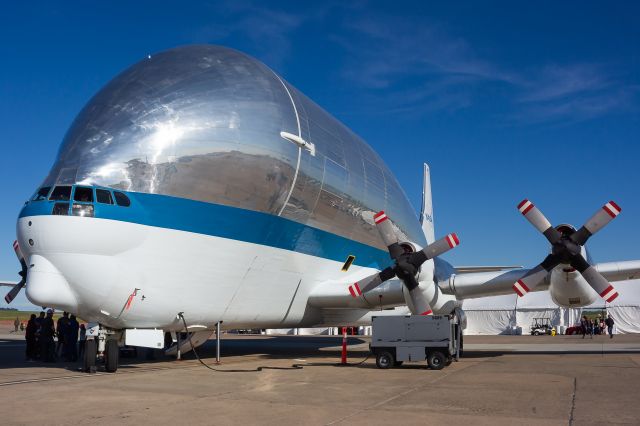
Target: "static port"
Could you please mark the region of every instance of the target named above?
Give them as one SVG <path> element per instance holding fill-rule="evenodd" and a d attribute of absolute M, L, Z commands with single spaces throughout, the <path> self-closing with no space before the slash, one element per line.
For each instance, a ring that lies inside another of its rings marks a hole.
<path fill-rule="evenodd" d="M 32 245 L 33 247 L 34 243 L 33 239 L 29 239 L 28 242 L 31 247 Z"/>

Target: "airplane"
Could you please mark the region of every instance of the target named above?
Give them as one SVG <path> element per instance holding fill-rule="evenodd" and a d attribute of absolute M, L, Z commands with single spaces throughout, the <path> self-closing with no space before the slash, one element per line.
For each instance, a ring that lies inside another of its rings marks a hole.
<path fill-rule="evenodd" d="M 433 218 L 430 169 L 424 166 L 422 213 L 417 216 L 400 185 L 378 154 L 362 139 L 258 60 L 230 48 L 208 45 L 192 45 L 171 49 L 148 57 L 127 69 L 102 88 L 82 109 L 65 136 L 52 169 L 19 213 L 14 249 L 21 265 L 21 281 L 2 283 L 12 287 L 5 299 L 9 304 L 23 287 L 32 304 L 71 312 L 90 322 L 84 369 L 88 369 L 102 353 L 109 372 L 118 370 L 118 345 L 162 347 L 164 332 L 189 331 L 194 347 L 208 339 L 217 325 L 225 329 L 314 327 L 370 323 L 372 313 L 406 306 L 413 315 L 454 314 L 464 323 L 464 299 L 547 290 L 557 305 L 574 307 L 590 305 L 599 296 L 610 302 L 618 295 L 609 282 L 639 277 L 640 261 L 592 263 L 584 244 L 622 211 L 618 205 L 610 201 L 579 229 L 566 224 L 553 227 L 534 204 L 526 199 L 517 208 L 551 244 L 551 254 L 532 270 L 499 266 L 455 267 L 438 257 L 461 243 L 455 232 L 436 240 Z"/>

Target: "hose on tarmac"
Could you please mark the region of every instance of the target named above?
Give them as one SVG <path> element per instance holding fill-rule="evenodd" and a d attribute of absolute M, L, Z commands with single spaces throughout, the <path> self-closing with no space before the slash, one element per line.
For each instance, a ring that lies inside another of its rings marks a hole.
<path fill-rule="evenodd" d="M 201 359 L 196 350 L 196 349 L 191 340 L 191 333 L 189 333 L 184 315 L 181 311 L 178 316 L 183 322 L 185 332 L 187 335 L 189 343 L 194 354 L 199 363 L 211 371 L 220 372 L 242 373 L 259 372 L 267 369 L 272 370 L 299 370 L 304 368 L 304 366 L 315 366 L 311 363 L 303 365 L 299 364 L 293 364 L 289 367 L 261 366 L 257 367 L 254 369 L 223 369 L 215 368 L 207 364 Z M 362 364 L 370 358 L 371 353 L 370 351 L 363 360 L 356 363 L 348 363 L 347 366 L 357 366 Z M 326 365 L 325 363 L 320 365 Z"/>

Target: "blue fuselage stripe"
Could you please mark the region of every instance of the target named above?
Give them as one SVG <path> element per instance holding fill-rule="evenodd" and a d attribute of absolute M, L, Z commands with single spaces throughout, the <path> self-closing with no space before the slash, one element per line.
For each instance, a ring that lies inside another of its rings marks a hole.
<path fill-rule="evenodd" d="M 329 232 L 273 215 L 244 209 L 163 195 L 139 193 L 127 193 L 131 200 L 131 207 L 125 207 L 94 203 L 96 218 L 107 219 L 177 230 L 231 239 L 293 251 L 336 261 L 343 262 L 352 254 L 356 257 L 354 264 L 381 269 L 390 264 L 388 252 Z M 20 214 L 20 217 L 51 215 L 54 201 L 33 201 L 26 204 Z"/>

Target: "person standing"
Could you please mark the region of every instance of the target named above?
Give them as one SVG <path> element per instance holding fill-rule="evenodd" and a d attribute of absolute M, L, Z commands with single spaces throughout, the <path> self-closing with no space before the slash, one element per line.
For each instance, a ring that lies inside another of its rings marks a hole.
<path fill-rule="evenodd" d="M 84 353 L 84 352 L 86 340 L 86 328 L 84 323 L 79 325 L 79 335 L 80 333 L 79 340 L 79 346 L 78 355 L 81 359 Z"/>
<path fill-rule="evenodd" d="M 35 319 L 36 331 L 36 336 L 35 334 L 36 342 L 36 346 L 35 350 L 36 354 L 36 359 L 44 360 L 44 354 L 41 353 L 42 345 L 41 340 L 41 336 L 42 326 L 45 319 L 45 311 L 40 311 L 38 318 Z"/>
<path fill-rule="evenodd" d="M 586 316 L 583 316 L 580 323 L 583 340 L 585 337 L 587 332 L 588 326 L 588 321 Z"/>
<path fill-rule="evenodd" d="M 26 343 L 26 360 L 30 362 L 35 361 L 37 352 L 36 347 L 36 331 L 37 333 L 36 314 L 31 314 L 30 318 L 27 324 L 25 335 Z"/>
<path fill-rule="evenodd" d="M 20 325 L 20 321 L 18 316 L 17 316 L 14 322 L 14 333 L 17 333 Z"/>
<path fill-rule="evenodd" d="M 66 327 L 66 333 L 64 339 L 64 348 L 65 360 L 75 362 L 78 358 L 77 353 L 78 355 L 77 343 L 78 339 L 79 325 L 76 319 L 75 315 L 71 314 L 68 325 Z"/>
<path fill-rule="evenodd" d="M 56 356 L 62 356 L 63 354 L 64 342 L 67 331 L 67 329 L 69 322 L 68 312 L 63 312 L 63 316 L 58 319 L 57 324 L 57 336 L 58 340 L 56 350 Z"/>
<path fill-rule="evenodd" d="M 607 318 L 605 321 L 605 325 L 606 323 L 608 333 L 611 339 L 612 337 L 613 339 L 613 327 L 615 323 L 613 317 L 612 319 L 611 314 L 608 314 Z"/>
<path fill-rule="evenodd" d="M 40 355 L 42 360 L 46 362 L 55 362 L 55 346 L 54 342 L 55 328 L 53 318 L 53 309 L 48 309 L 47 314 L 42 323 L 40 334 Z"/>

